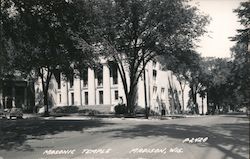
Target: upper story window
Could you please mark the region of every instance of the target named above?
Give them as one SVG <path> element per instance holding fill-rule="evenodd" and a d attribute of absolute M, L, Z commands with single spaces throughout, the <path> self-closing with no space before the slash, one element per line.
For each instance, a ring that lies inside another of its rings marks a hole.
<path fill-rule="evenodd" d="M 117 84 L 118 84 L 118 67 L 116 63 L 112 61 L 109 62 L 110 71 L 111 73 L 110 72 L 110 77 L 112 77 L 113 81 L 112 81 L 114 85 Z"/>
<path fill-rule="evenodd" d="M 74 84 L 74 77 L 72 74 L 72 78 L 71 76 L 69 82 L 70 84 L 70 88 L 73 88 Z"/>
<path fill-rule="evenodd" d="M 98 66 L 97 66 L 95 70 L 96 71 L 95 74 L 96 72 L 97 84 L 99 86 L 103 86 L 103 67 L 104 66 L 100 65 Z"/>
<path fill-rule="evenodd" d="M 161 93 L 163 96 L 165 92 L 165 88 L 161 88 Z"/>
<path fill-rule="evenodd" d="M 152 63 L 153 67 L 153 68 L 157 68 L 156 67 L 157 62 L 154 60 L 153 61 L 153 65 Z"/>
<path fill-rule="evenodd" d="M 83 77 L 85 77 L 83 80 L 83 85 L 84 87 L 88 87 L 88 75 L 87 74 Z"/>
<path fill-rule="evenodd" d="M 153 80 L 156 80 L 157 74 L 157 72 L 154 68 L 153 73 Z"/>
<path fill-rule="evenodd" d="M 153 92 L 155 95 L 157 91 L 157 87 L 155 86 L 153 86 Z"/>
<path fill-rule="evenodd" d="M 59 74 L 62 74 L 58 71 L 55 71 L 54 75 L 57 83 L 58 85 L 58 89 L 61 89 L 61 75 Z"/>
<path fill-rule="evenodd" d="M 87 69 L 83 69 L 81 72 L 81 78 L 83 81 L 83 87 L 88 87 L 88 69 L 86 68 Z"/>
<path fill-rule="evenodd" d="M 113 70 L 113 84 L 118 84 L 118 71 L 116 66 Z"/>

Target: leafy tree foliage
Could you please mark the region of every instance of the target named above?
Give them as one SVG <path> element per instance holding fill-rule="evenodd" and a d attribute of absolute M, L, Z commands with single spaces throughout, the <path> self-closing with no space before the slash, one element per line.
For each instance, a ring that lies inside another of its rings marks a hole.
<path fill-rule="evenodd" d="M 83 1 L 78 1 L 74 2 L 70 1 L 54 0 L 47 1 L 41 0 L 32 1 L 20 0 L 12 0 L 0 3 L 6 14 L 3 17 L 3 32 L 13 45 L 14 51 L 13 63 L 15 68 L 28 74 L 32 73 L 41 79 L 42 83 L 44 102 L 46 106 L 46 115 L 48 112 L 48 94 L 49 84 L 52 76 L 56 71 L 60 71 L 67 75 L 73 72 L 75 68 L 85 65 L 91 61 L 92 53 L 92 47 L 89 46 L 87 40 L 89 40 L 88 35 L 89 28 L 85 27 L 88 15 L 86 10 L 86 6 Z"/>
<path fill-rule="evenodd" d="M 234 105 L 243 106 L 248 106 L 249 108 L 250 102 L 250 79 L 249 75 L 250 71 L 250 55 L 249 51 L 250 47 L 250 39 L 249 41 L 250 30 L 249 25 L 250 27 L 250 2 L 242 2 L 238 8 L 233 11 L 238 14 L 239 22 L 245 27 L 242 29 L 238 29 L 238 34 L 234 37 L 231 40 L 236 41 L 236 45 L 231 49 L 233 58 L 234 58 L 233 63 L 232 73 L 233 77 L 232 81 L 234 82 L 232 84 L 233 88 L 232 93 L 234 94 L 235 98 L 234 98 L 237 103 Z"/>
<path fill-rule="evenodd" d="M 162 63 L 165 62 L 165 65 L 166 69 L 173 71 L 179 82 L 182 93 L 182 105 L 184 110 L 184 89 L 188 84 L 191 90 L 191 94 L 190 96 L 192 101 L 196 106 L 196 98 L 200 85 L 199 81 L 198 80 L 198 75 L 200 76 L 201 71 L 200 64 L 201 58 L 199 54 L 193 50 L 189 49 L 191 50 L 187 50 L 173 54 L 170 56 L 164 58 Z"/>
<path fill-rule="evenodd" d="M 232 63 L 229 59 L 223 58 L 213 58 L 209 57 L 211 58 L 204 58 L 202 64 L 203 62 L 202 73 L 203 71 L 203 75 L 200 77 L 204 77 L 200 79 L 200 80 L 205 89 L 204 91 L 207 93 L 208 100 L 208 104 L 210 107 L 210 113 L 215 113 L 215 110 L 223 109 L 223 110 L 227 111 L 231 105 L 232 101 L 231 84 L 231 78 L 232 76 L 231 71 L 232 67 Z"/>
<path fill-rule="evenodd" d="M 236 110 L 241 107 L 250 105 L 249 101 L 250 97 L 250 79 L 249 75 L 250 71 L 249 36 L 250 31 L 249 26 L 250 24 L 249 19 L 250 19 L 249 15 L 250 11 L 249 2 L 242 2 L 239 8 L 233 11 L 238 14 L 239 20 L 244 27 L 243 29 L 238 29 L 238 34 L 230 40 L 236 41 L 236 45 L 231 49 L 232 53 L 233 60 L 228 59 L 214 58 L 197 58 L 192 61 L 188 61 L 189 57 L 193 57 L 187 54 L 181 54 L 186 58 L 181 58 L 181 56 L 175 56 L 179 54 L 176 54 L 166 62 L 168 63 L 167 67 L 173 71 L 179 79 L 185 80 L 189 83 L 191 90 L 191 99 L 194 104 L 196 104 L 196 94 L 199 93 L 202 98 L 207 94 L 208 100 L 208 104 L 210 109 L 210 113 L 214 113 L 218 110 L 228 111 L 229 109 Z M 187 65 L 188 64 L 192 64 L 194 67 Z"/>
<path fill-rule="evenodd" d="M 102 2 L 96 1 L 93 10 L 97 9 L 98 24 L 95 30 L 98 34 L 100 38 L 99 48 L 103 50 L 103 56 L 118 63 L 118 68 L 123 84 L 127 102 L 129 113 L 133 113 L 134 111 L 137 83 L 142 74 L 146 64 L 153 59 L 159 56 L 174 56 L 174 54 L 178 52 L 182 53 L 185 50 L 191 50 L 194 46 L 194 41 L 205 32 L 204 26 L 208 23 L 207 17 L 200 14 L 197 8 L 191 6 L 184 0 L 178 0 L 174 1 L 170 0 L 147 0 L 143 1 L 137 0 L 129 0 L 125 1 L 121 0 L 109 0 Z"/>

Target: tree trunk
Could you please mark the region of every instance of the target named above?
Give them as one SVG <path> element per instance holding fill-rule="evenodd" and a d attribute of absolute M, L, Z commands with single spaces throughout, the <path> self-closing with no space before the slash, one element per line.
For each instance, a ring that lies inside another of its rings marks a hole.
<path fill-rule="evenodd" d="M 198 107 L 197 100 L 196 96 L 197 96 L 196 88 L 193 87 L 195 87 L 192 83 L 191 88 L 191 94 L 194 105 L 194 110 L 197 115 L 198 113 Z"/>
<path fill-rule="evenodd" d="M 48 77 L 44 78 L 44 71 L 42 67 L 39 71 L 39 75 L 42 81 L 43 96 L 45 109 L 44 116 L 49 116 L 49 107 L 48 98 L 48 94 L 49 84 L 51 79 L 52 73 L 48 68 L 47 71 L 47 76 Z"/>
<path fill-rule="evenodd" d="M 203 104 L 204 98 L 202 96 L 202 115 L 204 115 L 204 102 Z"/>
<path fill-rule="evenodd" d="M 49 112 L 48 99 L 48 91 L 43 90 L 43 92 L 44 96 L 43 96 L 45 108 L 44 116 L 49 116 Z"/>
<path fill-rule="evenodd" d="M 182 110 L 182 114 L 184 114 L 184 110 L 185 112 L 184 107 L 184 89 L 181 89 L 182 95 L 182 108 L 183 106 Z"/>
<path fill-rule="evenodd" d="M 136 88 L 133 88 L 133 90 L 132 88 L 128 94 L 127 102 L 128 112 L 130 115 L 134 115 L 135 111 L 136 94 L 137 92 Z"/>
<path fill-rule="evenodd" d="M 144 68 L 143 78 L 145 79 L 143 80 L 144 86 L 144 93 L 145 107 L 145 118 L 148 119 L 148 114 L 147 101 L 147 94 L 146 81 L 146 73 Z"/>

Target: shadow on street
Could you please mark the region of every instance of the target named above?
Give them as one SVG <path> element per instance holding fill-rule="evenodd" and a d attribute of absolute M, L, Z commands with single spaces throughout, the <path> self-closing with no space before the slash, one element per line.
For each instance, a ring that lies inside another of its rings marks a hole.
<path fill-rule="evenodd" d="M 0 150 L 10 150 L 15 149 L 21 151 L 33 151 L 32 147 L 24 143 L 28 140 L 31 139 L 43 140 L 46 134 L 47 135 L 54 135 L 62 132 L 69 131 L 78 131 L 83 133 L 84 129 L 86 129 L 94 127 L 100 127 L 108 124 L 109 123 L 104 123 L 100 120 L 90 120 L 86 121 L 82 120 L 12 120 L 0 121 Z"/>
<path fill-rule="evenodd" d="M 95 132 L 96 133 L 107 133 L 110 131 L 115 132 L 111 139 L 120 138 L 129 138 L 134 139 L 138 137 L 160 137 L 160 136 L 179 139 L 182 139 L 186 137 L 192 138 L 193 137 L 202 137 L 206 136 L 210 138 L 206 143 L 206 145 L 197 143 L 197 145 L 201 147 L 205 147 L 203 146 L 214 148 L 224 153 L 224 157 L 222 159 L 232 158 L 237 159 L 249 159 L 249 122 L 247 123 L 218 124 L 212 127 L 205 126 L 201 126 L 173 124 L 149 125 L 146 124 L 142 125 L 138 125 L 130 129 L 114 129 L 105 131 Z M 238 117 L 240 118 L 237 120 L 248 121 L 248 117 Z M 244 154 L 244 156 L 248 156 L 248 158 L 239 155 L 239 153 Z"/>
<path fill-rule="evenodd" d="M 121 126 L 117 127 L 115 125 L 120 123 L 106 123 L 101 120 L 86 120 L 88 121 L 80 120 L 36 120 L 27 122 L 27 120 L 13 121 L 6 121 L 4 122 L 0 121 L 1 126 L 0 133 L 1 137 L 0 144 L 0 149 L 6 150 L 10 150 L 14 149 L 22 151 L 33 151 L 32 147 L 24 144 L 26 140 L 33 139 L 43 140 L 45 135 L 52 135 L 67 131 L 77 131 L 82 133 L 89 128 L 104 127 L 109 127 L 112 129 L 98 129 L 92 132 L 93 134 L 106 133 L 113 134 L 107 138 L 111 140 L 122 139 L 135 139 L 138 137 L 160 137 L 173 138 L 183 140 L 184 138 L 201 137 L 207 136 L 210 139 L 204 144 L 195 144 L 200 147 L 205 147 L 217 149 L 224 154 L 223 159 L 231 158 L 238 159 L 248 159 L 249 151 L 249 119 L 246 117 L 240 117 L 236 119 L 244 122 L 237 123 L 217 124 L 211 126 L 192 125 L 160 123 L 154 124 L 135 124 L 134 126 L 126 127 Z M 23 149 L 17 149 L 21 147 Z"/>

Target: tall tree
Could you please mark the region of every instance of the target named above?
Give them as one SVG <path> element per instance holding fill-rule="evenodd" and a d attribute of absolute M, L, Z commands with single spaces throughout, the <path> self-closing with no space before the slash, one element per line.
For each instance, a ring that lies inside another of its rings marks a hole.
<path fill-rule="evenodd" d="M 203 94 L 202 93 L 206 93 L 208 98 L 208 103 L 211 107 L 212 108 L 211 113 L 215 113 L 216 109 L 220 110 L 222 107 L 225 111 L 226 107 L 228 111 L 229 102 L 231 102 L 230 98 L 232 98 L 232 93 L 230 90 L 231 81 L 230 78 L 232 74 L 231 73 L 232 63 L 229 59 L 225 58 L 215 58 L 210 57 L 208 58 L 203 58 L 201 67 L 202 73 L 200 77 L 200 81 L 205 88 L 205 89 L 201 91 L 201 96 Z"/>
<path fill-rule="evenodd" d="M 86 21 L 87 13 L 84 9 L 85 5 L 84 1 L 72 1 L 52 0 L 48 1 L 38 0 L 34 1 L 18 0 L 10 0 L 9 3 L 2 3 L 2 4 L 9 14 L 6 15 L 3 24 L 3 29 L 10 38 L 15 50 L 14 59 L 15 68 L 28 74 L 32 73 L 41 80 L 42 85 L 45 110 L 45 115 L 48 115 L 48 91 L 51 78 L 54 72 L 59 70 L 65 73 L 66 75 L 73 71 L 74 67 L 89 63 L 92 55 L 92 48 L 89 46 L 87 41 L 89 37 L 87 33 L 88 29 L 83 26 L 87 23 Z M 5 7 L 6 4 L 10 7 Z"/>
<path fill-rule="evenodd" d="M 98 8 L 99 24 L 96 29 L 100 36 L 100 48 L 106 51 L 102 54 L 107 58 L 113 60 L 118 63 L 118 70 L 120 74 L 124 88 L 129 113 L 133 113 L 134 109 L 137 83 L 143 72 L 147 63 L 158 56 L 167 56 L 183 50 L 188 50 L 194 47 L 194 41 L 205 32 L 204 26 L 206 25 L 208 21 L 206 16 L 201 15 L 198 11 L 198 9 L 189 5 L 186 0 L 178 0 L 174 1 L 170 0 L 147 0 L 143 1 L 137 0 L 129 0 L 125 1 L 121 0 L 108 0 L 103 2 L 96 1 L 93 9 Z"/>
<path fill-rule="evenodd" d="M 165 64 L 166 69 L 170 70 L 174 73 L 177 78 L 178 82 L 179 82 L 182 94 L 182 112 L 184 112 L 184 90 L 187 85 L 189 85 L 192 92 L 194 92 L 191 97 L 192 101 L 196 101 L 197 100 L 193 98 L 196 98 L 197 90 L 194 90 L 193 85 L 197 83 L 198 84 L 194 79 L 193 81 L 194 76 L 193 76 L 195 72 L 198 72 L 200 67 L 200 59 L 201 61 L 200 55 L 193 50 L 184 50 L 186 51 L 181 51 L 174 54 L 170 56 L 163 58 L 163 61 L 161 62 Z"/>
<path fill-rule="evenodd" d="M 250 27 L 249 29 L 250 23 L 250 2 L 242 2 L 238 8 L 233 11 L 238 15 L 239 21 L 243 27 L 243 28 L 237 30 L 238 34 L 234 37 L 230 39 L 237 42 L 236 43 L 234 47 L 232 47 L 231 52 L 232 50 L 233 64 L 232 74 L 233 76 L 233 84 L 234 88 L 233 91 L 236 97 L 236 100 L 239 106 L 248 106 L 249 108 L 250 102 L 250 79 L 249 75 L 250 71 L 250 39 L 249 41 L 250 33 Z"/>

